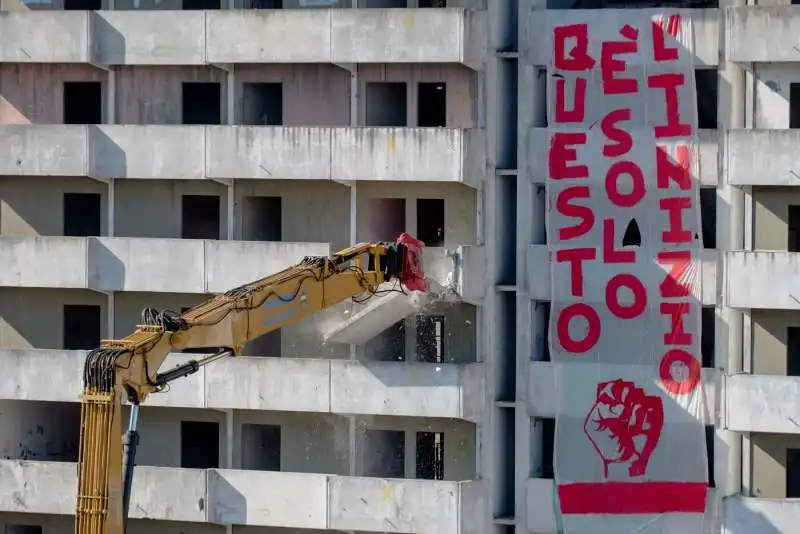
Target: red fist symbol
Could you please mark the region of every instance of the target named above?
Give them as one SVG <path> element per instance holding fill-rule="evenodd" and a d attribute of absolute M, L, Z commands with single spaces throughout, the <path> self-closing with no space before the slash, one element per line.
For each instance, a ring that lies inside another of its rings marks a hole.
<path fill-rule="evenodd" d="M 610 463 L 628 463 L 629 475 L 633 477 L 644 475 L 651 455 L 657 444 L 663 427 L 664 417 L 661 397 L 648 395 L 633 382 L 617 379 L 598 384 L 595 402 L 584 423 L 584 430 L 604 464 L 604 474 L 607 479 Z"/>

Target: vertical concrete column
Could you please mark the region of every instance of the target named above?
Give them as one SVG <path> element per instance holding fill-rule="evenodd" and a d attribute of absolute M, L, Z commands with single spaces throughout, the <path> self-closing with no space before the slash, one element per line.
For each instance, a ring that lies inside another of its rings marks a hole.
<path fill-rule="evenodd" d="M 227 103 L 226 107 L 227 117 L 226 124 L 233 126 L 236 122 L 235 93 L 236 95 L 235 67 L 232 63 L 227 71 L 226 88 Z M 226 239 L 230 240 L 234 239 L 235 219 L 235 182 L 232 176 L 226 186 L 227 217 L 226 226 Z M 227 0 L 228 9 L 233 9 L 233 0 Z"/>
<path fill-rule="evenodd" d="M 728 159 L 726 138 L 728 129 L 745 127 L 745 80 L 743 71 L 739 66 L 727 60 L 726 47 L 727 20 L 724 8 L 746 4 L 745 0 L 722 0 L 720 4 L 719 37 L 719 85 L 718 92 L 719 172 L 717 190 L 717 210 L 716 227 L 719 256 L 717 267 L 717 301 L 715 327 L 715 365 L 722 376 L 717 385 L 716 413 L 717 417 L 714 448 L 715 456 L 714 475 L 718 490 L 716 505 L 718 524 L 722 524 L 721 518 L 723 497 L 740 493 L 742 484 L 742 436 L 725 428 L 725 376 L 741 372 L 743 364 L 743 313 L 727 306 L 725 291 L 727 276 L 725 269 L 725 252 L 733 250 L 742 250 L 744 243 L 744 225 L 745 197 L 743 191 L 727 183 Z"/>
<path fill-rule="evenodd" d="M 116 103 L 117 96 L 116 85 L 116 71 L 113 66 L 109 66 L 107 73 L 106 116 L 106 124 L 116 124 L 116 112 L 117 108 Z M 113 177 L 108 179 L 107 200 L 107 232 L 108 236 L 113 237 L 115 233 L 116 195 L 116 182 Z M 115 337 L 115 294 L 112 290 L 107 293 L 107 326 L 106 337 L 112 339 Z M 109 0 L 109 9 L 114 9 L 114 0 Z"/>

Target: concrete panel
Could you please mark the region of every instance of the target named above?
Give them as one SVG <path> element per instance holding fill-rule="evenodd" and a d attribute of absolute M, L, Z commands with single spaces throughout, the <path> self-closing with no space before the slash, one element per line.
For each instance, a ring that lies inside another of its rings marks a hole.
<path fill-rule="evenodd" d="M 206 11 L 114 11 L 92 13 L 92 61 L 97 64 L 106 65 L 206 65 Z M 233 35 L 241 37 L 241 33 L 234 32 Z"/>
<path fill-rule="evenodd" d="M 2 349 L 0 353 L 0 376 L 14 377 L 14 379 L 0 381 L 0 400 L 20 400 L 66 402 L 76 402 L 83 387 L 82 379 L 83 365 L 86 353 L 82 351 Z M 50 372 L 42 372 L 45 368 Z"/>
<path fill-rule="evenodd" d="M 51 176 L 86 176 L 88 169 L 87 148 L 87 130 L 85 126 L 75 125 L 1 125 L 0 130 L 0 175 Z"/>
<path fill-rule="evenodd" d="M 800 419 L 800 377 L 773 376 L 767 375 L 735 375 L 726 378 L 725 413 L 726 428 L 741 432 L 765 432 L 787 434 L 800 434 L 800 428 L 797 423 Z"/>
<path fill-rule="evenodd" d="M 258 10 L 207 11 L 207 62 L 212 63 L 331 63 L 331 10 L 326 9 L 312 10 Z M 385 35 L 373 35 L 371 40 L 380 39 L 385 39 Z M 351 58 L 342 62 L 354 62 Z"/>
<path fill-rule="evenodd" d="M 11 287 L 74 288 L 87 288 L 87 240 L 83 238 L 61 237 L 57 238 L 39 237 L 1 237 L 0 242 L 0 286 Z"/>
<path fill-rule="evenodd" d="M 330 244 L 326 243 L 249 242 L 243 241 L 220 241 L 206 240 L 205 245 L 206 293 L 221 293 L 242 285 L 271 275 L 297 264 L 306 256 L 327 256 L 331 254 Z"/>
<path fill-rule="evenodd" d="M 475 246 L 458 247 L 456 256 L 457 264 L 456 274 L 457 292 L 465 302 L 476 304 L 482 302 L 487 290 L 489 286 L 487 270 L 488 270 L 488 263 L 485 247 Z"/>
<path fill-rule="evenodd" d="M 211 474 L 201 470 L 151 467 L 137 466 L 134 476 L 130 509 L 131 518 L 176 521 L 202 522 L 206 520 L 207 493 L 206 476 Z M 74 486 L 69 494 L 76 495 Z M 73 464 L 67 464 L 74 469 Z"/>
<path fill-rule="evenodd" d="M 555 418 L 557 404 L 559 397 L 557 393 L 557 385 L 554 366 L 549 362 L 530 362 L 528 369 L 528 412 L 531 416 L 543 418 Z M 712 369 L 703 369 L 704 405 L 702 420 L 705 425 L 715 425 L 715 416 L 714 412 L 718 389 L 716 385 L 718 378 L 716 370 Z M 578 365 L 587 378 L 587 382 L 591 382 L 591 377 L 599 376 L 598 365 L 592 364 L 572 364 L 571 369 L 577 370 Z"/>
<path fill-rule="evenodd" d="M 90 238 L 88 242 L 88 272 L 89 286 L 93 289 L 107 291 L 126 291 L 180 293 L 205 293 L 205 244 L 204 240 L 126 238 Z M 229 258 L 229 261 L 247 261 L 241 258 L 237 259 Z"/>
<path fill-rule="evenodd" d="M 547 173 L 547 152 L 552 131 L 547 128 L 532 128 L 528 131 L 527 139 L 528 154 L 527 158 L 528 166 L 526 173 L 533 184 L 545 185 Z M 694 178 L 699 179 L 701 187 L 716 187 L 718 180 L 718 130 L 700 130 L 698 136 L 699 148 L 699 174 Z"/>
<path fill-rule="evenodd" d="M 331 477 L 329 492 L 330 529 L 381 532 L 387 533 L 400 532 L 429 532 L 439 534 L 455 534 L 459 531 L 460 506 L 470 506 L 472 503 L 460 503 L 460 483 L 454 482 L 368 478 L 344 477 Z"/>
<path fill-rule="evenodd" d="M 520 35 L 521 40 L 520 51 L 527 64 L 545 66 L 548 62 L 551 49 L 550 42 L 553 26 L 566 25 L 587 19 L 587 11 L 575 10 L 550 10 L 535 10 L 520 16 L 528 17 L 527 31 L 525 35 Z M 719 61 L 718 54 L 719 48 L 720 14 L 718 9 L 670 9 L 669 13 L 678 13 L 691 19 L 694 28 L 695 64 L 698 68 L 716 66 Z M 590 11 L 593 25 L 604 26 L 619 26 L 620 22 L 630 17 L 630 9 L 599 9 Z M 636 9 L 637 16 L 645 16 L 664 13 L 664 8 Z"/>
<path fill-rule="evenodd" d="M 527 258 L 529 295 L 532 300 L 550 301 L 551 286 L 550 281 L 549 253 L 547 245 L 531 245 L 528 249 Z M 722 267 L 718 267 L 719 255 L 715 249 L 704 249 L 703 253 L 702 268 L 702 305 L 707 306 L 714 305 L 717 300 L 716 279 Z"/>
<path fill-rule="evenodd" d="M 787 533 L 794 532 L 800 522 L 800 502 L 796 499 L 768 499 L 750 498 L 738 496 L 732 496 L 723 499 L 723 523 L 728 532 L 759 533 Z"/>
<path fill-rule="evenodd" d="M 528 524 L 528 532 L 532 534 L 557 534 L 559 530 L 556 523 L 554 500 L 554 483 L 553 479 L 531 478 L 527 481 L 526 494 L 526 501 Z M 587 534 L 617 534 L 628 531 L 630 527 L 631 516 L 616 516 L 620 518 L 620 524 L 606 521 L 593 523 L 598 529 L 584 530 L 580 532 Z M 713 489 L 709 489 L 709 494 L 707 500 L 706 519 L 702 533 L 693 534 L 710 534 L 718 532 L 716 516 L 714 512 L 715 499 Z M 648 520 L 657 521 L 657 516 L 638 516 L 643 518 L 643 523 Z M 762 531 L 751 531 L 754 532 L 769 532 L 769 528 Z M 742 532 L 751 532 L 744 529 Z M 738 532 L 736 529 L 731 532 Z"/>
<path fill-rule="evenodd" d="M 89 141 L 90 175 L 99 178 L 118 178 L 191 179 L 204 177 L 206 162 L 205 144 L 206 126 L 130 125 L 103 125 L 89 127 Z"/>
<path fill-rule="evenodd" d="M 763 251 L 748 252 L 744 251 L 725 252 L 725 266 L 726 274 L 725 293 L 727 305 L 736 308 L 759 308 L 793 310 L 800 309 L 800 254 L 791 252 Z"/>
<path fill-rule="evenodd" d="M 800 184 L 800 131 L 787 129 L 781 130 L 732 130 L 728 132 L 726 141 L 727 169 L 728 183 L 739 186 L 796 186 Z"/>
<path fill-rule="evenodd" d="M 214 470 L 208 472 L 208 520 L 213 523 L 251 525 L 298 528 L 326 529 L 328 521 L 327 499 L 328 477 L 324 475 L 295 473 L 222 470 Z"/>
<path fill-rule="evenodd" d="M 795 48 L 800 44 L 800 12 L 790 5 L 783 6 L 753 6 L 729 8 L 725 10 L 727 39 L 727 53 L 730 60 L 743 63 L 766 62 L 797 62 L 797 52 Z"/>
<path fill-rule="evenodd" d="M 89 20 L 90 12 L 82 11 L 63 12 L 53 11 L 5 12 L 0 12 L 0 63 L 84 63 L 89 61 L 90 53 Z"/>
<path fill-rule="evenodd" d="M 474 185 L 485 173 L 486 160 L 485 155 L 484 131 L 479 129 L 466 130 L 445 128 L 338 128 L 333 130 L 332 147 L 331 178 L 342 180 L 410 181 L 445 181 L 462 182 Z"/>
<path fill-rule="evenodd" d="M 331 179 L 331 138 L 333 130 L 326 128 L 290 128 L 276 127 L 222 126 L 220 127 L 208 127 L 206 146 L 208 166 L 207 173 L 209 178 L 266 179 Z"/>

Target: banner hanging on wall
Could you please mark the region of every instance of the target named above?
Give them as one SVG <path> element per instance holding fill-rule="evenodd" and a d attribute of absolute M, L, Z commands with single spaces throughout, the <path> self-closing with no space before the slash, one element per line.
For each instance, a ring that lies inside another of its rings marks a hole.
<path fill-rule="evenodd" d="M 651 10 L 621 10 L 615 25 L 589 11 L 555 11 L 548 71 L 548 126 L 547 229 L 551 270 L 550 354 L 556 370 L 558 393 L 554 467 L 564 534 L 692 534 L 702 532 L 707 495 L 707 471 L 700 350 L 702 241 L 699 203 L 696 102 L 692 24 L 684 16 Z"/>

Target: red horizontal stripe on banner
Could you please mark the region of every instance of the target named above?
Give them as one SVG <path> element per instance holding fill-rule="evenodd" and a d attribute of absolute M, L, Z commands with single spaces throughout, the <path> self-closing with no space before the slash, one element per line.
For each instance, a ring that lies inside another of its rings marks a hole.
<path fill-rule="evenodd" d="M 558 491 L 562 514 L 655 514 L 675 512 L 690 513 L 704 513 L 706 508 L 707 492 L 707 484 L 695 482 L 644 482 L 640 483 L 622 482 L 603 482 L 599 483 L 574 483 L 558 485 Z"/>

